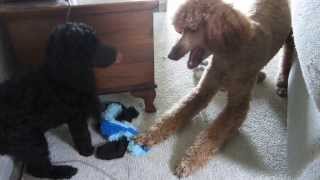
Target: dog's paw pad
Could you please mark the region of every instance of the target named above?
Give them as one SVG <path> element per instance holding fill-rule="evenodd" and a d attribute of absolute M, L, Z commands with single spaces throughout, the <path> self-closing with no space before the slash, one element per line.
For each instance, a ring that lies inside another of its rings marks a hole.
<path fill-rule="evenodd" d="M 287 97 L 287 88 L 283 87 L 277 87 L 276 92 L 280 97 Z"/>
<path fill-rule="evenodd" d="M 281 88 L 286 87 L 287 87 L 288 83 L 288 77 L 286 77 L 283 75 L 279 75 L 279 76 L 276 82 L 276 86 L 280 88 L 283 87 Z"/>
<path fill-rule="evenodd" d="M 266 74 L 263 72 L 259 72 L 257 79 L 257 83 L 262 83 L 266 78 Z"/>
<path fill-rule="evenodd" d="M 192 173 L 192 169 L 190 163 L 183 161 L 178 165 L 178 166 L 175 171 L 175 175 L 180 178 L 186 177 L 190 175 Z"/>

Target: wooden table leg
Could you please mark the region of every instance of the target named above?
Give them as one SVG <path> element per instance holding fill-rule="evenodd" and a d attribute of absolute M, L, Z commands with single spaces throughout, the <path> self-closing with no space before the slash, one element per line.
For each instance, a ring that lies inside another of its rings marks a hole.
<path fill-rule="evenodd" d="M 156 92 L 155 89 L 151 89 L 147 90 L 135 91 L 131 92 L 131 93 L 133 96 L 141 98 L 144 100 L 145 108 L 145 112 L 149 113 L 153 113 L 156 112 L 156 109 L 154 105 L 154 101 L 156 96 Z"/>

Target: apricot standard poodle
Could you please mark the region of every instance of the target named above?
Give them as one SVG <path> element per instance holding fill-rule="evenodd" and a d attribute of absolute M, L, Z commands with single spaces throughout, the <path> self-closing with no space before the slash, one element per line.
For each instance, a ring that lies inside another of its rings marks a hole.
<path fill-rule="evenodd" d="M 150 147 L 166 139 L 201 110 L 206 107 L 212 98 L 222 86 L 227 92 L 228 96 L 227 104 L 223 110 L 209 127 L 201 132 L 197 137 L 194 143 L 186 152 L 180 163 L 178 165 L 175 172 L 178 177 L 185 177 L 207 164 L 208 160 L 235 134 L 246 118 L 249 106 L 252 90 L 259 76 L 261 76 L 260 70 L 267 64 L 283 45 L 285 49 L 284 64 L 290 64 L 293 45 L 291 33 L 291 18 L 289 4 L 288 0 L 257 0 L 252 10 L 250 15 L 245 15 L 221 0 L 188 0 L 180 7 L 175 16 L 173 23 L 176 31 L 182 35 L 181 38 L 172 49 L 169 55 L 169 59 L 178 60 L 190 51 L 190 56 L 187 64 L 190 69 L 197 67 L 204 59 L 213 53 L 213 57 L 197 86 L 193 89 L 191 93 L 182 99 L 162 116 L 149 130 L 136 139 L 138 143 Z M 285 77 L 288 73 L 287 68 L 281 72 L 279 89 L 285 89 Z"/>

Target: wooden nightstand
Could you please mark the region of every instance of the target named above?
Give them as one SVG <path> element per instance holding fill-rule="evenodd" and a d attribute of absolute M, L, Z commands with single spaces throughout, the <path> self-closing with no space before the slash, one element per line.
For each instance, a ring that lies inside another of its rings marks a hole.
<path fill-rule="evenodd" d="M 125 58 L 123 62 L 117 63 L 105 69 L 96 69 L 97 85 L 99 94 L 115 93 L 122 92 L 129 92 L 133 95 L 144 99 L 146 112 L 156 112 L 153 102 L 156 96 L 155 89 L 156 87 L 154 79 L 154 56 L 153 33 L 153 12 L 158 9 L 158 0 L 81 0 L 77 2 L 71 2 L 71 8 L 69 21 L 85 22 L 95 28 L 99 37 L 103 42 L 114 45 L 124 54 Z M 22 64 L 38 64 L 42 62 L 48 37 L 53 28 L 58 24 L 66 22 L 66 18 L 69 8 L 67 3 L 63 1 L 55 2 L 50 1 L 46 2 L 40 1 L 35 2 L 23 3 L 5 3 L 0 5 L 0 19 L 3 24 L 8 35 L 15 56 L 17 61 Z"/>

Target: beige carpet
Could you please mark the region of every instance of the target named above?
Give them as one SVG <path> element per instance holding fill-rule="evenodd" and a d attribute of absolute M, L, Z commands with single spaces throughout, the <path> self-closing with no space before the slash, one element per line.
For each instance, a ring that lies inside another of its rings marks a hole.
<path fill-rule="evenodd" d="M 262 179 L 288 179 L 285 174 L 287 173 L 286 140 L 286 101 L 278 97 L 275 93 L 275 82 L 278 62 L 275 60 L 266 67 L 267 77 L 266 81 L 255 88 L 250 111 L 247 120 L 239 131 L 239 135 L 228 144 L 210 161 L 208 165 L 187 179 L 237 180 Z M 123 159 L 108 161 L 97 160 L 93 157 L 81 157 L 72 147 L 69 134 L 65 126 L 47 134 L 53 162 L 72 165 L 79 168 L 79 172 L 72 180 L 172 180 L 177 179 L 173 174 L 174 167 L 183 154 L 185 149 L 192 143 L 196 134 L 210 123 L 222 108 L 225 102 L 225 93 L 218 93 L 209 106 L 186 127 L 177 134 L 161 144 L 153 148 L 147 156 L 138 158 L 127 155 Z M 150 126 L 160 115 L 194 87 L 198 80 L 194 77 L 193 72 L 187 69 L 185 59 L 178 62 L 166 60 L 167 53 L 178 36 L 173 30 L 169 19 L 165 14 L 157 13 L 155 17 L 155 59 L 156 81 L 158 85 L 156 103 L 159 112 L 152 114 L 144 114 L 142 100 L 134 98 L 126 94 L 120 94 L 102 97 L 103 100 L 117 100 L 127 105 L 134 105 L 142 113 L 134 123 L 143 130 Z M 104 140 L 98 135 L 93 133 L 94 144 L 100 144 Z M 23 180 L 30 180 L 35 179 L 25 174 Z"/>

